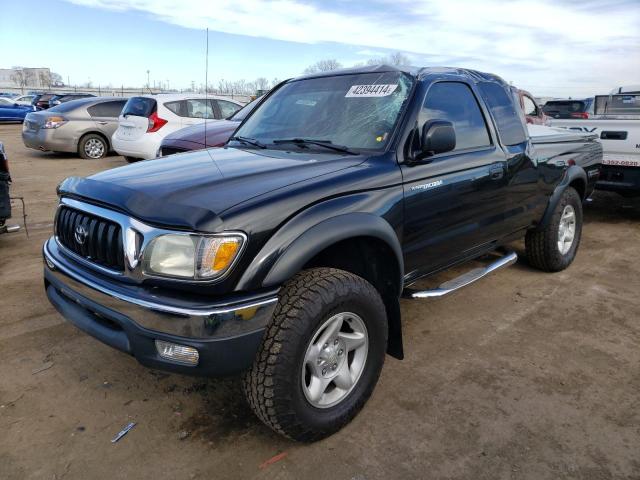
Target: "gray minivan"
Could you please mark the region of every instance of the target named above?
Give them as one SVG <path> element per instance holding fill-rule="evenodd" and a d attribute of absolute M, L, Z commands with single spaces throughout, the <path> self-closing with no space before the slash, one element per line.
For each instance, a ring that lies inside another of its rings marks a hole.
<path fill-rule="evenodd" d="M 32 112 L 27 115 L 23 124 L 22 138 L 25 146 L 43 151 L 66 152 L 77 152 L 82 158 L 91 159 L 99 159 L 105 157 L 111 149 L 111 137 L 118 126 L 118 117 L 128 99 L 119 97 L 92 97 L 67 102 L 43 111 Z"/>

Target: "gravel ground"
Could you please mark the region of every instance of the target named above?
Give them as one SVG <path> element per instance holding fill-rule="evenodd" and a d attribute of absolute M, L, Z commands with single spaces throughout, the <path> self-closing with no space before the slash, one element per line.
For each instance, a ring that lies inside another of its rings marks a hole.
<path fill-rule="evenodd" d="M 20 125 L 0 126 L 0 141 L 6 142 L 13 178 L 12 195 L 25 197 L 30 237 L 21 232 L 0 237 L 0 479 L 238 478 L 379 479 L 395 478 L 472 479 L 640 479 L 640 201 L 599 194 L 586 206 L 583 240 L 576 262 L 565 273 L 545 274 L 528 267 L 526 260 L 441 300 L 403 302 L 406 360 L 388 358 L 377 388 L 361 414 L 341 432 L 314 445 L 297 444 L 278 437 L 256 419 L 244 402 L 237 378 L 203 380 L 150 371 L 128 357 L 92 339 L 64 321 L 49 304 L 43 291 L 41 245 L 51 232 L 56 186 L 66 176 L 87 174 L 125 164 L 121 157 L 111 156 L 101 161 L 86 161 L 71 155 L 49 154 L 26 149 L 20 139 Z M 113 445 L 109 440 L 128 422 L 138 423 L 121 441 Z M 22 223 L 16 206 L 14 221 Z M 522 254 L 522 244 L 513 247 Z"/>

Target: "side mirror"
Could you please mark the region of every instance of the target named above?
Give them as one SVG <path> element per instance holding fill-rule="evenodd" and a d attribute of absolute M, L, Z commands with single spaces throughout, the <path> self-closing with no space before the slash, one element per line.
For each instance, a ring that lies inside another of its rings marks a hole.
<path fill-rule="evenodd" d="M 456 137 L 455 130 L 451 122 L 443 120 L 429 120 L 423 125 L 420 140 L 420 150 L 416 158 L 420 160 L 430 156 L 454 150 L 456 145 Z"/>

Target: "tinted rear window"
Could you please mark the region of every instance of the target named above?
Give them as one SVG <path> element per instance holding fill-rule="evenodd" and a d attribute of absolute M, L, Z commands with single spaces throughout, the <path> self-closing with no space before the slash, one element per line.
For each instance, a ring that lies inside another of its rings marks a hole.
<path fill-rule="evenodd" d="M 148 117 L 156 110 L 156 100 L 151 98 L 143 97 L 131 97 L 127 102 L 124 107 L 121 114 L 124 116 L 131 115 L 135 116 Z"/>
<path fill-rule="evenodd" d="M 548 101 L 543 108 L 543 111 L 548 114 L 549 113 L 562 113 L 567 114 L 585 112 L 587 108 L 586 102 L 582 101 Z"/>
<path fill-rule="evenodd" d="M 516 145 L 526 141 L 526 135 L 523 124 L 522 118 L 519 113 L 516 101 L 510 91 L 509 92 L 500 84 L 493 82 L 480 82 L 478 86 L 495 120 L 500 138 L 504 145 Z"/>
<path fill-rule="evenodd" d="M 119 116 L 125 104 L 124 100 L 120 101 L 113 101 L 105 102 L 93 105 L 87 109 L 91 117 L 110 117 L 114 118 Z"/>

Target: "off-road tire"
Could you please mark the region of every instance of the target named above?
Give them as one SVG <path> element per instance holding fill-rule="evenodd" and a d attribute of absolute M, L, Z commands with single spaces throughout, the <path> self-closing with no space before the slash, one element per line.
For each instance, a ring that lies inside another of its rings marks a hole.
<path fill-rule="evenodd" d="M 566 269 L 573 261 L 580 243 L 583 220 L 582 204 L 581 197 L 573 187 L 567 187 L 555 208 L 550 220 L 544 228 L 527 232 L 525 240 L 526 252 L 529 263 L 538 269 L 549 272 L 556 272 Z M 563 255 L 558 247 L 559 226 L 562 213 L 567 205 L 571 205 L 575 211 L 576 223 L 576 230 L 573 242 L 569 250 Z"/>
<path fill-rule="evenodd" d="M 109 151 L 109 144 L 107 140 L 101 136 L 97 134 L 85 134 L 80 140 L 78 144 L 78 153 L 81 158 L 91 160 L 98 160 L 106 157 Z M 85 147 L 90 141 L 99 142 L 102 146 L 102 153 L 98 156 L 90 156 L 86 151 Z"/>
<path fill-rule="evenodd" d="M 331 268 L 315 268 L 300 272 L 282 288 L 272 320 L 268 326 L 252 367 L 243 377 L 243 388 L 249 404 L 258 417 L 268 426 L 280 434 L 298 441 L 315 441 L 333 434 L 353 419 L 366 402 L 375 387 L 384 362 L 387 342 L 387 319 L 384 305 L 378 292 L 369 282 L 349 272 Z M 368 336 L 368 353 L 361 376 L 351 391 L 338 404 L 328 408 L 315 408 L 306 398 L 302 388 L 302 372 L 307 346 L 322 324 L 332 316 L 343 311 L 350 311 L 360 316 L 366 325 Z"/>

